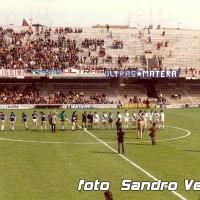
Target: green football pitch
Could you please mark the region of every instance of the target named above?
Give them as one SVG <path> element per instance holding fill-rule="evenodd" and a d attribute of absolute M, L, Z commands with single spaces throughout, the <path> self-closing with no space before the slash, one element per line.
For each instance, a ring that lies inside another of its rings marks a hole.
<path fill-rule="evenodd" d="M 15 131 L 9 131 L 9 124 L 8 120 L 11 110 L 4 110 L 7 117 L 6 124 L 6 130 L 0 132 L 0 200 L 67 200 L 71 199 L 76 200 L 104 200 L 103 191 L 77 191 L 79 180 L 83 179 L 87 181 L 109 181 L 111 190 L 115 200 L 174 200 L 179 199 L 198 200 L 200 196 L 200 191 L 185 191 L 184 183 L 184 179 L 200 181 L 200 134 L 199 130 L 200 114 L 199 109 L 170 109 L 165 110 L 166 122 L 166 129 L 157 133 L 157 145 L 152 146 L 146 130 L 142 140 L 136 139 L 136 131 L 131 129 L 125 131 L 125 156 L 116 154 L 117 147 L 116 136 L 116 130 L 93 130 L 85 131 L 79 130 L 72 132 L 70 121 L 66 122 L 66 131 L 60 131 L 61 126 L 58 124 L 56 133 L 52 134 L 48 126 L 46 131 L 40 131 L 40 125 L 37 131 L 33 132 L 30 117 L 33 110 L 13 110 L 17 117 Z M 160 191 L 120 191 L 122 179 L 127 179 L 133 181 L 155 181 L 154 179 L 166 181 L 178 181 L 178 188 L 176 192 L 166 191 L 168 190 Z M 21 112 L 26 112 L 29 117 L 29 131 L 25 130 L 21 122 Z M 66 110 L 67 116 L 69 119 L 73 110 Z M 78 110 L 79 124 L 80 125 L 81 114 L 83 110 Z M 43 110 L 45 113 L 49 114 L 50 110 Z M 115 114 L 118 110 L 110 110 Z M 103 110 L 96 110 L 101 114 Z M 38 114 L 41 110 L 37 110 Z"/>

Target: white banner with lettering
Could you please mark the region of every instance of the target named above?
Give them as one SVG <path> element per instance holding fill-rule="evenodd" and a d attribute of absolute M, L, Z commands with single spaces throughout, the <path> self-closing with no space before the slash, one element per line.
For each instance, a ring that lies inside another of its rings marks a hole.
<path fill-rule="evenodd" d="M 17 69 L 0 69 L 0 77 L 4 77 L 8 78 L 6 77 L 11 78 L 24 78 L 25 74 L 25 70 Z"/>

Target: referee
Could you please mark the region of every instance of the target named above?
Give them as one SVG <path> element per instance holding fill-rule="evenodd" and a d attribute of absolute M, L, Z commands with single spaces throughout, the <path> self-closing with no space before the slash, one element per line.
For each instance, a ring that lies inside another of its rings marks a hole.
<path fill-rule="evenodd" d="M 120 154 L 120 145 L 122 148 L 122 154 L 124 154 L 124 136 L 125 134 L 121 127 L 117 130 L 118 147 L 118 154 Z"/>

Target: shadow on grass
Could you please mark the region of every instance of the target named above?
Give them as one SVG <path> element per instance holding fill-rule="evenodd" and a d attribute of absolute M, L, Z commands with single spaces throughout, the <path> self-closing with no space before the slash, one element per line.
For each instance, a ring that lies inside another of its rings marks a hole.
<path fill-rule="evenodd" d="M 99 139 L 104 140 L 108 140 L 113 142 L 117 141 L 112 139 L 113 138 L 106 137 L 108 138 L 104 137 L 98 137 Z"/>
<path fill-rule="evenodd" d="M 117 154 L 115 152 L 105 151 L 91 151 L 91 153 L 100 154 Z"/>
<path fill-rule="evenodd" d="M 146 145 L 144 146 L 149 145 L 153 145 L 150 143 L 141 143 L 137 142 L 139 143 L 136 142 L 134 143 L 127 143 L 124 145 Z"/>
<path fill-rule="evenodd" d="M 200 150 L 180 150 L 182 151 L 189 152 L 200 153 Z"/>

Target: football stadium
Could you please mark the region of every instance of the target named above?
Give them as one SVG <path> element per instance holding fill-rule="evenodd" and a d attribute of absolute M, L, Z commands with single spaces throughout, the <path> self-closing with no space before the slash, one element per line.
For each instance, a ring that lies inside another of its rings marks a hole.
<path fill-rule="evenodd" d="M 2 22 L 0 26 L 0 176 L 0 200 L 104 200 L 200 200 L 200 138 L 199 134 L 200 108 L 200 29 L 181 27 L 180 23 L 172 27 L 153 23 L 151 10 L 150 15 L 150 23 L 134 26 L 129 23 L 112 22 L 81 26 L 76 26 L 45 24 L 41 16 L 22 19 L 20 24 L 8 24 Z"/>

